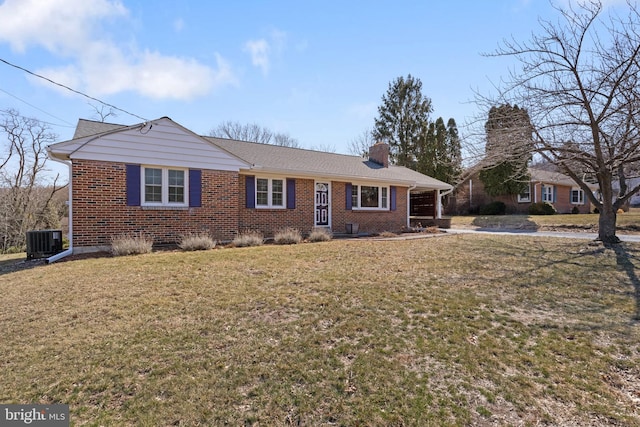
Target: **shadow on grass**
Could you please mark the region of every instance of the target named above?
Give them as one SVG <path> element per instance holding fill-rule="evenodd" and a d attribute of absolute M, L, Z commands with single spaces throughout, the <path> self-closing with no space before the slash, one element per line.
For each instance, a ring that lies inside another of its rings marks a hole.
<path fill-rule="evenodd" d="M 636 311 L 633 320 L 640 321 L 640 279 L 637 274 L 633 260 L 638 260 L 637 250 L 630 250 L 627 245 L 620 243 L 621 244 L 610 245 L 616 254 L 616 261 L 618 266 L 622 268 L 627 275 L 634 288 L 634 293 L 636 305 Z"/>

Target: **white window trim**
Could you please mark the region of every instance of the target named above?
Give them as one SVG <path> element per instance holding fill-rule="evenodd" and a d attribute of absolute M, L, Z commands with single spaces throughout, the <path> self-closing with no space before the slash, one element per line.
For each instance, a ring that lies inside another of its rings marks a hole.
<path fill-rule="evenodd" d="M 255 187 L 254 198 L 255 202 L 254 204 L 256 209 L 286 209 L 287 205 L 287 183 L 286 178 L 282 177 L 255 176 Z M 268 205 L 258 204 L 258 180 L 263 179 L 268 181 Z M 273 180 L 278 180 L 282 181 L 282 205 L 273 205 Z"/>
<path fill-rule="evenodd" d="M 518 202 L 520 203 L 524 203 L 531 202 L 531 185 L 529 184 L 527 184 L 529 192 L 528 193 L 528 197 L 521 197 L 521 196 L 523 193 L 518 194 L 517 199 Z"/>
<path fill-rule="evenodd" d="M 352 192 L 354 187 L 358 187 L 357 198 L 357 207 L 352 202 L 352 210 L 358 211 L 389 211 L 391 203 L 391 195 L 390 186 L 372 184 L 370 183 L 361 183 L 353 182 L 352 185 Z M 378 194 L 378 206 L 382 206 L 382 189 L 385 188 L 386 190 L 386 207 L 360 207 L 362 194 L 361 187 L 363 186 L 372 187 L 376 187 L 379 189 Z"/>
<path fill-rule="evenodd" d="M 189 202 L 188 198 L 189 194 L 189 176 L 188 169 L 173 167 L 149 166 L 141 166 L 141 206 L 152 207 L 189 207 Z M 162 174 L 161 198 L 162 202 L 149 202 L 145 201 L 145 179 L 146 169 L 160 169 Z M 176 203 L 178 202 L 169 202 L 169 188 L 168 181 L 169 170 L 182 171 L 184 174 L 184 202 Z"/>
<path fill-rule="evenodd" d="M 570 199 L 570 203 L 573 205 L 584 205 L 585 203 L 585 196 L 584 192 L 581 188 L 577 188 L 573 187 L 572 189 L 571 187 Z M 578 191 L 580 196 L 579 197 L 580 200 L 578 202 L 574 202 L 573 199 L 573 193 L 574 191 Z"/>
<path fill-rule="evenodd" d="M 544 202 L 553 203 L 553 195 L 555 186 L 551 185 L 545 185 L 542 189 L 541 199 L 543 203 Z M 550 200 L 546 197 L 546 196 L 550 196 Z"/>

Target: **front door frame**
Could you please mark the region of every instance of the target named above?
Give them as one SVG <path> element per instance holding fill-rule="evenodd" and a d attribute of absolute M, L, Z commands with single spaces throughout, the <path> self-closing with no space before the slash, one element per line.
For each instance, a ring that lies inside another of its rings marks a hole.
<path fill-rule="evenodd" d="M 331 206 L 331 181 L 327 180 L 316 180 L 314 183 L 314 227 L 324 227 L 331 228 L 331 215 L 332 211 Z M 320 184 L 326 185 L 326 206 L 324 209 L 326 209 L 326 224 L 322 220 L 324 219 L 322 215 L 322 207 L 325 205 L 320 203 L 324 201 L 319 199 L 323 196 L 319 192 L 318 185 Z"/>

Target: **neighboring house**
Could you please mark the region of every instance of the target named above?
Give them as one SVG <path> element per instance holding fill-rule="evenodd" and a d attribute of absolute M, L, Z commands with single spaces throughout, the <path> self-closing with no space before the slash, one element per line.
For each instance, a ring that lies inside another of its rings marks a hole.
<path fill-rule="evenodd" d="M 486 194 L 483 183 L 479 178 L 479 172 L 474 173 L 457 188 L 452 209 L 459 213 L 477 213 L 481 207 L 493 201 L 501 201 L 505 203 L 508 213 L 528 213 L 529 205 L 539 202 L 547 202 L 554 206 L 558 213 L 570 213 L 574 212 L 587 213 L 591 212 L 591 203 L 584 192 L 569 176 L 556 172 L 533 168 L 529 168 L 530 180 L 524 192 L 518 195 L 510 195 L 493 197 Z M 594 194 L 598 188 L 597 184 L 588 184 Z"/>
<path fill-rule="evenodd" d="M 640 192 L 633 194 L 624 208 L 626 211 L 629 206 L 635 207 L 640 206 Z M 636 187 L 640 184 L 640 177 L 635 177 L 627 179 L 627 186 L 629 190 Z M 619 184 L 615 179 L 613 183 L 614 190 L 616 197 L 619 192 Z"/>
<path fill-rule="evenodd" d="M 437 203 L 432 215 L 439 218 L 441 192 L 449 192 L 452 186 L 404 167 L 388 165 L 389 146 L 383 143 L 371 147 L 369 160 L 354 156 L 200 136 L 165 117 L 150 122 L 126 126 L 79 120 L 74 139 L 48 146 L 48 154 L 52 159 L 65 162 L 70 167 L 70 238 L 72 249 L 65 254 L 107 249 L 113 236 L 142 233 L 153 237 L 155 244 L 176 243 L 183 236 L 190 233 L 206 232 L 219 241 L 229 241 L 245 230 L 258 230 L 268 237 L 284 227 L 293 227 L 306 234 L 315 227 L 325 227 L 342 234 L 353 224 L 358 224 L 360 232 L 398 231 L 409 224 L 410 195 L 414 193 L 432 193 Z"/>

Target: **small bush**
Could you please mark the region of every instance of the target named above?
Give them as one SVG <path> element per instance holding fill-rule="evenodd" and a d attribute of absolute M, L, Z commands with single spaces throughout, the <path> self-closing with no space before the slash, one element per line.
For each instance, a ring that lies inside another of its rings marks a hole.
<path fill-rule="evenodd" d="M 186 251 L 207 250 L 215 248 L 216 242 L 211 236 L 205 233 L 195 233 L 193 234 L 189 234 L 182 237 L 179 246 L 182 250 Z"/>
<path fill-rule="evenodd" d="M 494 201 L 481 207 L 479 211 L 480 215 L 505 215 L 506 211 L 506 206 L 504 202 L 498 201 Z"/>
<path fill-rule="evenodd" d="M 622 209 L 618 209 L 617 212 L 617 214 L 623 214 L 626 212 Z"/>
<path fill-rule="evenodd" d="M 234 246 L 238 247 L 261 246 L 264 242 L 264 238 L 263 234 L 258 231 L 252 230 L 241 233 L 235 237 L 232 243 Z"/>
<path fill-rule="evenodd" d="M 314 228 L 310 233 L 308 239 L 311 242 L 316 242 L 327 241 L 331 240 L 333 236 L 331 231 L 327 228 Z"/>
<path fill-rule="evenodd" d="M 552 215 L 557 213 L 556 209 L 550 203 L 546 202 L 538 202 L 530 205 L 528 211 L 529 215 Z"/>
<path fill-rule="evenodd" d="M 580 212 L 579 208 L 576 206 L 574 206 L 571 211 L 572 214 L 579 214 Z"/>
<path fill-rule="evenodd" d="M 299 230 L 292 228 L 285 228 L 275 233 L 274 238 L 274 243 L 279 244 L 296 244 L 302 242 L 302 236 Z"/>
<path fill-rule="evenodd" d="M 153 239 L 140 233 L 136 235 L 123 235 L 111 238 L 111 253 L 115 256 L 123 256 L 149 253 L 152 251 Z"/>

